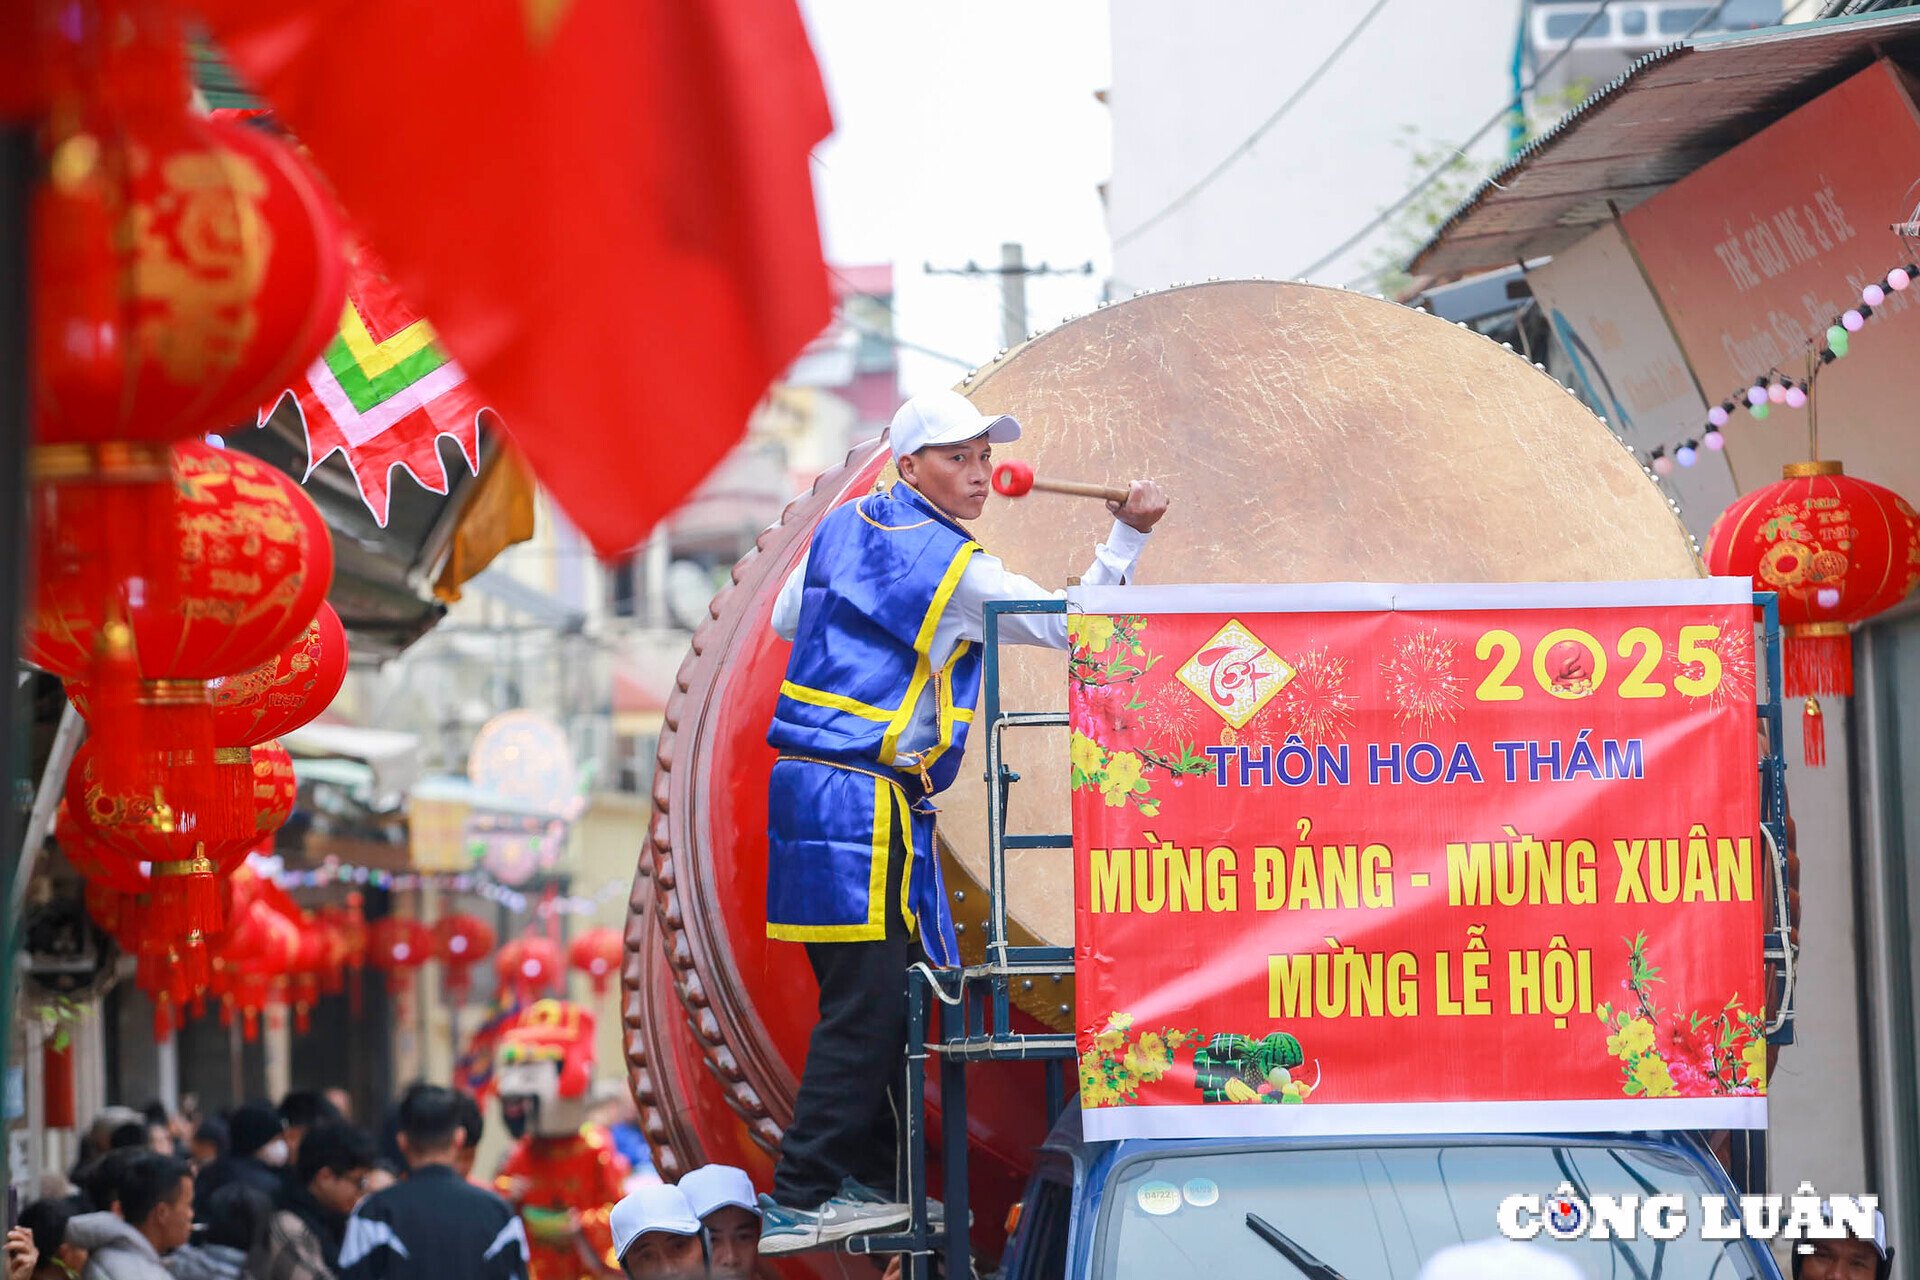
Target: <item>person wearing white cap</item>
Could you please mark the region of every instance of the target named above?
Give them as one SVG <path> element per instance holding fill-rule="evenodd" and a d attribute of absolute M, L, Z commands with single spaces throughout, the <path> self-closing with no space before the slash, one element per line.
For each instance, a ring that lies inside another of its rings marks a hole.
<path fill-rule="evenodd" d="M 709 1163 L 686 1173 L 677 1184 L 704 1228 L 707 1249 L 708 1273 L 712 1280 L 748 1280 L 755 1272 L 762 1226 L 756 1193 L 748 1173 L 736 1167 Z"/>
<path fill-rule="evenodd" d="M 1446 1247 L 1432 1255 L 1419 1272 L 1418 1280 L 1586 1280 L 1581 1270 L 1570 1261 L 1541 1246 L 1496 1238 Z"/>
<path fill-rule="evenodd" d="M 1793 1280 L 1890 1280 L 1893 1251 L 1888 1242 L 1885 1215 L 1876 1207 L 1873 1211 L 1873 1233 L 1871 1237 L 1848 1235 L 1832 1239 L 1813 1239 L 1800 1242 L 1794 1247 L 1790 1263 Z M 1822 1218 L 1831 1223 L 1834 1217 L 1830 1204 L 1822 1203 Z"/>
<path fill-rule="evenodd" d="M 628 1280 L 697 1280 L 707 1274 L 700 1221 L 682 1190 L 678 1186 L 655 1184 L 642 1186 L 616 1203 L 609 1215 L 616 1259 Z"/>
<path fill-rule="evenodd" d="M 906 978 L 915 935 L 934 964 L 957 964 L 957 942 L 932 840 L 933 798 L 957 776 L 980 688 L 986 603 L 1057 596 L 984 552 L 961 523 L 978 517 L 989 495 L 993 446 L 1018 440 L 1022 427 L 1011 415 L 985 415 L 955 391 L 916 395 L 896 412 L 889 439 L 900 482 L 840 507 L 824 517 L 773 607 L 772 628 L 794 645 L 767 740 L 779 751 L 769 789 L 768 935 L 803 943 L 820 988 L 819 1016 L 763 1216 L 762 1254 L 788 1254 L 905 1222 L 896 1164 L 907 1016 Z M 1108 504 L 1117 521 L 1080 579 L 1089 586 L 1123 583 L 1168 502 L 1158 485 L 1136 479 L 1122 502 Z M 1066 648 L 1065 617 L 1012 614 L 1001 621 L 1006 641 Z"/>

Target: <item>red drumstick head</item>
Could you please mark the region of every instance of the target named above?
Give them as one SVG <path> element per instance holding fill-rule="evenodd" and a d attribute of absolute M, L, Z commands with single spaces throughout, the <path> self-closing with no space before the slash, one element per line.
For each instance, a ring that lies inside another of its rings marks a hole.
<path fill-rule="evenodd" d="M 1027 495 L 1033 489 L 1034 473 L 1031 464 L 1020 460 L 1010 460 L 996 464 L 993 472 L 992 483 L 994 490 L 1004 496 L 1015 497 Z"/>

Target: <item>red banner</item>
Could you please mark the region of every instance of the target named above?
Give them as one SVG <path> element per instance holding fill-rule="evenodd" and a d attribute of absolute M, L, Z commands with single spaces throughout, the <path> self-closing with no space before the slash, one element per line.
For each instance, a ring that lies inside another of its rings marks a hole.
<path fill-rule="evenodd" d="M 1087 1137 L 1628 1130 L 1765 1126 L 1764 844 L 1759 830 L 1753 610 L 1746 580 L 1501 586 L 1087 589 L 1074 593 L 1070 691 L 1081 1102 Z"/>

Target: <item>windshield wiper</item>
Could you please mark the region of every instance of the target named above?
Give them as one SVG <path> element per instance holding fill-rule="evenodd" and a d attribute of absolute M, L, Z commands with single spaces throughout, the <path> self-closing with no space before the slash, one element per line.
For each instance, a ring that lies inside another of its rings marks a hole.
<path fill-rule="evenodd" d="M 1322 1261 L 1255 1212 L 1248 1211 L 1245 1216 L 1245 1223 L 1253 1232 L 1283 1256 L 1310 1280 L 1347 1280 L 1342 1274 Z"/>

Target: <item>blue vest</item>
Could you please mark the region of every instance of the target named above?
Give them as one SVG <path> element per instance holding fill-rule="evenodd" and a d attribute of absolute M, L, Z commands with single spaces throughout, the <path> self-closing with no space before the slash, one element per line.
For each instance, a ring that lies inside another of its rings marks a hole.
<path fill-rule="evenodd" d="M 935 628 L 978 544 L 916 491 L 902 484 L 834 510 L 820 523 L 812 539 L 793 651 L 767 740 L 782 754 L 774 769 L 769 798 L 768 936 L 797 941 L 871 941 L 886 936 L 886 853 L 892 831 L 900 830 L 913 853 L 902 879 L 900 911 L 936 963 L 956 963 L 957 949 L 934 845 L 931 797 L 949 785 L 957 773 L 980 689 L 981 661 L 976 646 L 962 640 L 941 668 L 933 667 L 930 653 Z"/>

